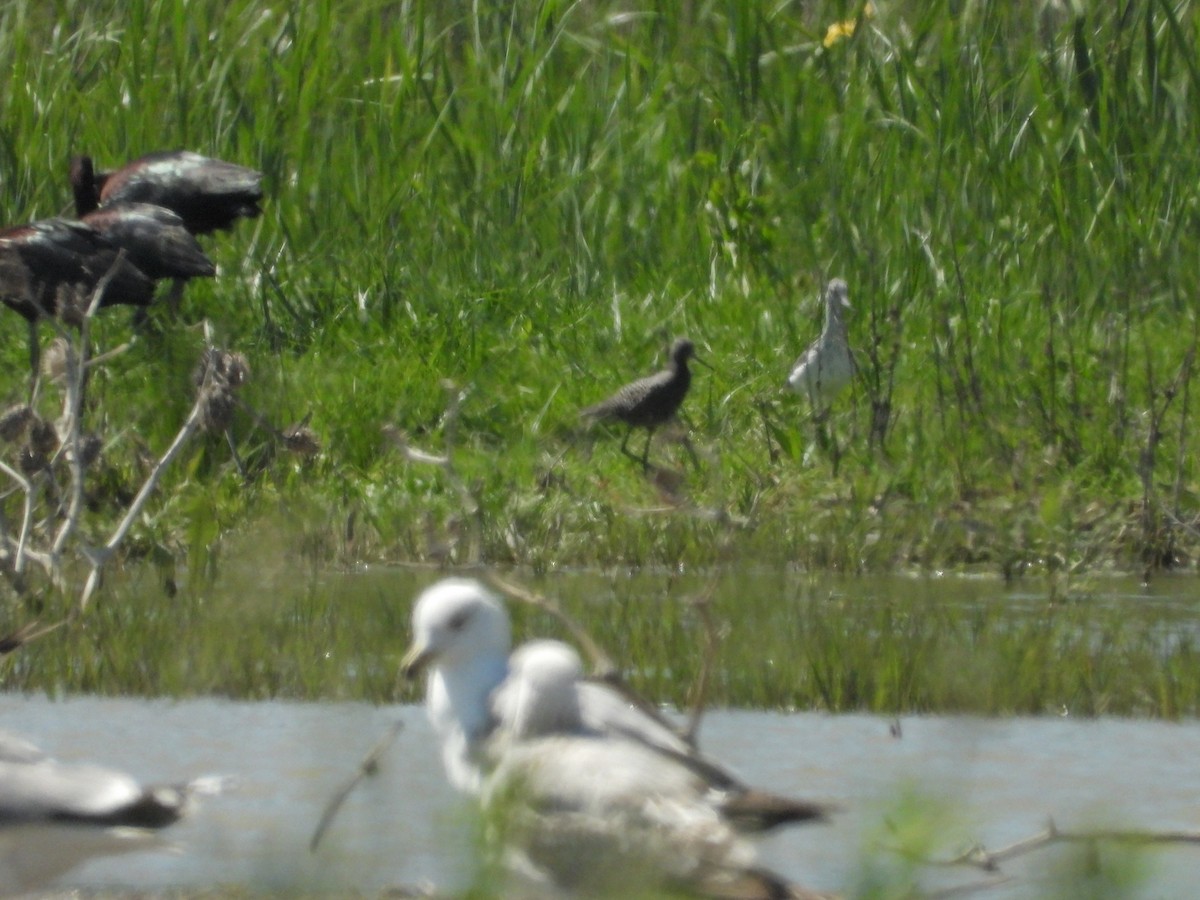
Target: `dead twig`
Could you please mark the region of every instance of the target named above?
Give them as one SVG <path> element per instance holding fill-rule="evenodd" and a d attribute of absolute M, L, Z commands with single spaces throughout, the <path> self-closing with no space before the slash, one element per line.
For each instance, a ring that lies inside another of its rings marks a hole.
<path fill-rule="evenodd" d="M 92 566 L 76 607 L 76 614 L 82 614 L 99 584 L 101 572 L 129 531 L 157 486 L 167 468 L 200 427 L 205 413 L 205 398 L 198 398 L 187 418 L 172 443 L 157 462 L 120 522 L 107 542 L 99 548 L 86 548 L 84 552 Z"/>
<path fill-rule="evenodd" d="M 197 396 L 190 413 L 171 444 L 154 466 L 120 522 L 107 542 L 100 548 L 85 548 L 83 552 L 92 566 L 75 610 L 76 615 L 83 613 L 99 584 L 102 569 L 125 538 L 167 469 L 195 433 L 203 428 L 222 428 L 228 424 L 228 416 L 234 405 L 233 392 L 245 384 L 249 376 L 249 368 L 241 354 L 209 347 L 205 352 L 195 378 L 197 385 Z"/>
<path fill-rule="evenodd" d="M 292 425 L 282 429 L 275 426 L 266 415 L 239 396 L 236 404 L 251 417 L 257 427 L 266 433 L 270 438 L 283 446 L 285 450 L 303 457 L 312 457 L 320 452 L 321 446 L 314 431 L 309 427 L 312 417 L 312 411 L 307 412 L 303 418 Z M 235 460 L 241 471 L 241 462 L 234 449 Z M 226 436 L 232 443 L 232 433 L 227 430 Z M 244 470 L 240 473 L 245 477 Z"/>
<path fill-rule="evenodd" d="M 70 488 L 67 512 L 49 551 L 52 582 L 60 589 L 65 587 L 61 571 L 62 555 L 68 541 L 77 531 L 85 500 L 85 472 L 87 461 L 82 445 L 82 417 L 88 368 L 100 360 L 110 358 L 128 347 L 127 343 L 89 362 L 88 355 L 90 324 L 101 304 L 102 297 L 121 266 L 125 264 L 125 251 L 121 250 L 104 276 L 97 282 L 79 322 L 79 336 L 74 342 L 62 326 L 58 326 L 60 340 L 64 343 L 64 363 L 66 383 L 63 412 L 64 434 L 59 448 L 69 448 L 68 461 L 70 476 Z"/>
<path fill-rule="evenodd" d="M 1057 843 L 1113 843 L 1143 845 L 1160 844 L 1200 844 L 1200 832 L 1192 831 L 1095 830 L 1073 831 L 1060 830 L 1051 819 L 1044 830 L 994 851 L 990 851 L 981 845 L 977 845 L 950 859 L 928 861 L 930 865 L 947 866 L 968 866 L 991 872 L 998 871 L 1001 863 Z"/>
<path fill-rule="evenodd" d="M 92 290 L 71 289 L 70 296 L 59 296 L 55 317 L 39 310 L 54 326 L 58 334 L 47 375 L 63 384 L 63 413 L 55 426 L 36 415 L 34 401 L 0 414 L 0 439 L 13 442 L 23 435 L 27 438 L 15 467 L 0 461 L 0 471 L 16 485 L 5 496 L 18 489 L 24 493 L 24 505 L 19 530 L 10 531 L 6 523 L 0 523 L 0 565 L 3 575 L 20 594 L 29 592 L 23 573 L 31 562 L 41 566 L 54 589 L 65 594 L 69 589 L 65 568 L 68 551 L 75 548 L 91 565 L 75 605 L 62 620 L 46 627 L 31 622 L 0 638 L 0 654 L 5 654 L 61 627 L 85 612 L 100 583 L 102 573 L 160 483 L 166 469 L 198 429 L 225 427 L 234 406 L 234 391 L 246 382 L 250 370 L 243 355 L 213 348 L 210 339 L 194 378 L 197 391 L 195 404 L 171 445 L 156 463 L 107 541 L 99 547 L 78 546 L 82 518 L 86 515 L 86 473 L 101 447 L 100 437 L 83 432 L 89 369 L 128 350 L 128 342 L 90 359 L 90 329 L 105 292 L 125 261 L 122 252 Z M 35 520 L 43 486 L 48 508 L 42 521 Z M 45 543 L 34 547 L 37 538 Z M 34 386 L 35 399 L 40 380 Z"/>
<path fill-rule="evenodd" d="M 13 552 L 15 557 L 10 568 L 13 575 L 19 580 L 23 574 L 27 555 L 28 540 L 33 518 L 33 483 L 16 470 L 0 460 L 0 470 L 18 484 L 23 492 L 24 498 L 21 529 Z"/>
<path fill-rule="evenodd" d="M 967 884 L 953 886 L 927 892 L 922 892 L 920 896 L 926 900 L 949 900 L 979 893 L 1011 884 L 1014 879 L 1007 877 L 1000 877 L 983 881 L 972 882 Z"/>
<path fill-rule="evenodd" d="M 612 660 L 580 623 L 562 609 L 560 605 L 553 600 L 506 579 L 493 571 L 487 571 L 484 575 L 485 580 L 498 590 L 518 601 L 534 607 L 554 617 L 570 632 L 574 640 L 581 646 L 591 665 L 595 677 L 610 682 L 617 674 L 617 669 Z"/>
<path fill-rule="evenodd" d="M 716 595 L 720 576 L 732 553 L 736 530 L 749 525 L 749 520 L 732 514 L 724 503 L 711 510 L 701 510 L 693 507 L 694 512 L 709 516 L 722 527 L 710 576 L 703 590 L 685 602 L 696 612 L 702 627 L 702 639 L 700 669 L 692 686 L 689 715 L 683 737 L 691 747 L 698 748 L 699 731 L 708 702 L 708 693 L 712 673 L 719 655 L 723 638 L 722 629 L 713 611 L 713 601 Z M 720 467 L 712 464 L 708 470 L 719 474 Z M 722 485 L 718 480 L 714 485 L 718 494 Z"/>
<path fill-rule="evenodd" d="M 690 709 L 683 737 L 692 748 L 697 747 L 699 729 L 707 706 L 708 692 L 712 670 L 720 650 L 721 640 L 720 630 L 713 615 L 712 602 L 717 586 L 715 573 L 703 592 L 687 601 L 699 617 L 703 628 L 704 642 L 702 650 L 700 670 L 692 687 Z"/>
<path fill-rule="evenodd" d="M 50 625 L 42 626 L 35 620 L 0 638 L 0 655 L 7 655 L 15 650 L 56 630 L 66 624 L 66 620 L 62 620 Z"/>
<path fill-rule="evenodd" d="M 955 856 L 941 859 L 924 857 L 894 846 L 886 848 L 920 865 L 941 868 L 955 868 L 962 867 L 980 870 L 994 876 L 985 881 L 947 887 L 931 893 L 922 893 L 923 897 L 950 898 L 961 897 L 1012 884 L 1015 878 L 1001 874 L 1001 864 L 1059 843 L 1075 843 L 1091 845 L 1106 843 L 1133 845 L 1200 845 L 1200 831 L 1175 830 L 1171 831 L 1157 831 L 1126 829 L 1105 829 L 1074 831 L 1059 829 L 1051 818 L 1043 830 L 998 849 L 990 850 L 980 844 L 973 845 Z"/>
<path fill-rule="evenodd" d="M 443 429 L 445 448 L 444 455 L 433 454 L 414 447 L 409 443 L 407 434 L 393 424 L 386 424 L 381 429 L 384 435 L 409 462 L 434 465 L 442 469 L 447 480 L 458 497 L 462 508 L 470 525 L 470 542 L 464 560 L 459 560 L 462 565 L 474 566 L 481 564 L 483 553 L 483 533 L 482 512 L 474 495 L 458 473 L 453 461 L 460 407 L 468 392 L 459 389 L 453 382 L 446 380 L 441 383 L 450 399 L 443 417 Z"/>
<path fill-rule="evenodd" d="M 310 853 L 315 853 L 324 834 L 332 824 L 338 812 L 345 801 L 361 781 L 377 772 L 380 757 L 394 742 L 404 727 L 403 721 L 397 720 L 373 746 L 360 763 L 356 771 L 334 794 L 325 808 L 310 841 L 309 847 Z"/>

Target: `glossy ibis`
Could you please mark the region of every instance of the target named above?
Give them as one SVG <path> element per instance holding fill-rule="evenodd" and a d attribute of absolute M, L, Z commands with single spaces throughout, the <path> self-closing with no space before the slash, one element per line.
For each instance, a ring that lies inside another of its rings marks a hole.
<path fill-rule="evenodd" d="M 580 417 L 600 421 L 622 421 L 628 426 L 621 447 L 621 452 L 632 457 L 627 448 L 627 443 L 634 428 L 644 428 L 648 431 L 644 452 L 640 458 L 643 468 L 647 468 L 649 447 L 655 429 L 674 418 L 690 387 L 691 379 L 687 361 L 696 357 L 693 343 L 685 338 L 679 338 L 672 344 L 669 366 L 662 371 L 627 384 L 606 400 L 581 410 Z"/>
<path fill-rule="evenodd" d="M 36 326 L 40 318 L 57 317 L 70 324 L 79 324 L 91 301 L 93 292 L 101 287 L 100 306 L 123 304 L 144 307 L 154 300 L 154 283 L 115 246 L 94 228 L 84 223 L 61 219 L 48 219 L 0 230 L 0 301 L 29 322 L 30 360 L 35 379 L 40 355 Z"/>
<path fill-rule="evenodd" d="M 254 218 L 261 214 L 262 174 L 253 169 L 186 151 L 165 151 L 148 154 L 112 172 L 96 172 L 91 157 L 79 156 L 72 160 L 70 174 L 77 214 L 82 217 L 96 208 L 123 202 L 148 203 L 168 208 L 178 214 L 192 234 L 206 234 L 218 229 L 228 229 L 240 218 Z"/>
<path fill-rule="evenodd" d="M 168 299 L 172 307 L 176 309 L 186 280 L 195 277 L 213 277 L 217 268 L 204 252 L 179 215 L 164 207 L 143 203 L 120 202 L 102 207 L 84 215 L 81 221 L 95 229 L 113 245 L 124 250 L 129 261 L 148 277 L 155 280 L 170 278 L 174 283 Z"/>
<path fill-rule="evenodd" d="M 808 397 L 815 413 L 820 414 L 827 408 L 834 398 L 851 380 L 856 369 L 848 342 L 844 313 L 850 308 L 847 283 L 841 279 L 832 279 L 824 291 L 825 315 L 823 331 L 817 340 L 810 345 L 796 362 L 788 379 L 789 388 Z"/>

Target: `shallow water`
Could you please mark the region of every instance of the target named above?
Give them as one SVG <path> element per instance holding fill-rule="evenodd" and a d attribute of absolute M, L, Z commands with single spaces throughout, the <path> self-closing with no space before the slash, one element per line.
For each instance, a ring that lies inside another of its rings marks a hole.
<path fill-rule="evenodd" d="M 238 782 L 228 794 L 206 799 L 192 817 L 169 831 L 173 847 L 90 861 L 60 878 L 56 886 L 146 888 L 238 884 L 256 887 L 369 891 L 393 885 L 432 885 L 452 891 L 469 883 L 474 858 L 469 807 L 447 787 L 422 709 L 415 707 L 376 708 L 359 704 L 242 703 L 208 699 L 175 702 L 83 697 L 62 700 L 0 694 L 0 728 L 24 734 L 61 759 L 85 758 L 122 767 L 150 781 L 214 774 L 232 775 Z M 713 711 L 704 721 L 701 745 L 758 786 L 837 803 L 844 809 L 831 825 L 791 829 L 759 843 L 764 863 L 809 887 L 852 892 L 875 866 L 896 858 L 879 847 L 888 820 L 903 828 L 913 796 L 919 799 L 934 833 L 933 850 L 944 855 L 978 840 L 993 850 L 1040 831 L 1049 816 L 1062 828 L 1200 829 L 1200 725 L 1133 720 L 903 718 L 896 738 L 889 719 L 872 716 Z M 1070 864 L 1083 856 L 1077 848 L 1056 846 L 1003 865 L 1008 882 L 985 897 L 1095 895 Z M 369 748 L 397 717 L 406 727 L 381 762 L 381 771 L 352 794 L 315 856 L 306 848 L 323 806 Z M 1146 853 L 1146 876 L 1135 897 L 1189 897 L 1200 871 L 1200 847 L 1182 846 Z M 922 870 L 921 884 L 932 887 L 988 880 L 981 872 Z M 1101 872 L 1112 873 L 1116 853 L 1100 850 Z"/>

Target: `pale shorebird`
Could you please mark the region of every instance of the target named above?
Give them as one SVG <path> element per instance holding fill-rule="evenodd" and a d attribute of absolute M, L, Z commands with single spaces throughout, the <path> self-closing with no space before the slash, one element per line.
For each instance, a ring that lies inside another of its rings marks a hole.
<path fill-rule="evenodd" d="M 609 892 L 666 888 L 694 896 L 755 898 L 815 896 L 756 865 L 754 850 L 741 833 L 763 831 L 787 823 L 823 820 L 830 808 L 755 790 L 687 744 L 664 722 L 629 701 L 608 684 L 584 679 L 578 654 L 560 641 L 531 641 L 510 654 L 510 623 L 502 603 L 475 580 L 445 579 L 423 592 L 413 610 L 413 641 L 402 666 L 408 676 L 427 670 L 427 711 L 438 735 L 448 776 L 456 787 L 479 797 L 490 822 L 499 823 L 505 857 L 514 871 L 547 887 Z"/>
<path fill-rule="evenodd" d="M 88 763 L 61 762 L 50 757 L 31 744 L 11 734 L 0 732 L 0 895 L 43 889 L 61 874 L 91 857 L 133 852 L 164 845 L 157 831 L 185 816 L 195 795 L 220 792 L 223 778 L 204 778 L 178 785 L 146 787 L 124 772 Z"/>
<path fill-rule="evenodd" d="M 669 366 L 662 371 L 626 384 L 606 400 L 581 410 L 580 417 L 600 421 L 620 421 L 628 425 L 621 446 L 621 452 L 641 461 L 644 469 L 648 467 L 648 453 L 654 431 L 660 426 L 674 419 L 690 387 L 691 375 L 688 365 L 690 358 L 701 362 L 695 354 L 694 344 L 686 338 L 678 338 L 672 344 Z M 646 443 L 641 458 L 633 456 L 626 447 L 634 427 L 647 429 Z"/>
<path fill-rule="evenodd" d="M 823 414 L 836 396 L 851 380 L 855 372 L 855 365 L 849 345 L 844 314 L 850 308 L 847 283 L 838 277 L 829 282 L 824 292 L 825 318 L 823 330 L 818 339 L 809 346 L 796 362 L 788 379 L 790 389 L 807 397 L 816 415 Z"/>

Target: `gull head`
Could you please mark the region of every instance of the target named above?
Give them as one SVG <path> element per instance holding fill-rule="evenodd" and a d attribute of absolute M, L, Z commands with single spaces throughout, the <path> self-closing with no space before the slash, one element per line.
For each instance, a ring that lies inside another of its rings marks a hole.
<path fill-rule="evenodd" d="M 507 656 L 511 641 L 508 617 L 500 601 L 476 580 L 452 578 L 443 580 L 428 588 L 419 596 L 412 613 L 412 642 L 401 664 L 404 675 L 412 680 L 425 669 L 433 666 L 451 670 L 477 659 Z"/>
<path fill-rule="evenodd" d="M 573 648 L 557 640 L 540 639 L 528 642 L 516 649 L 509 658 L 508 676 L 491 697 L 492 708 L 501 732 L 510 740 L 525 740 L 546 735 L 579 732 L 583 727 L 577 684 L 584 676 L 582 661 Z"/>

